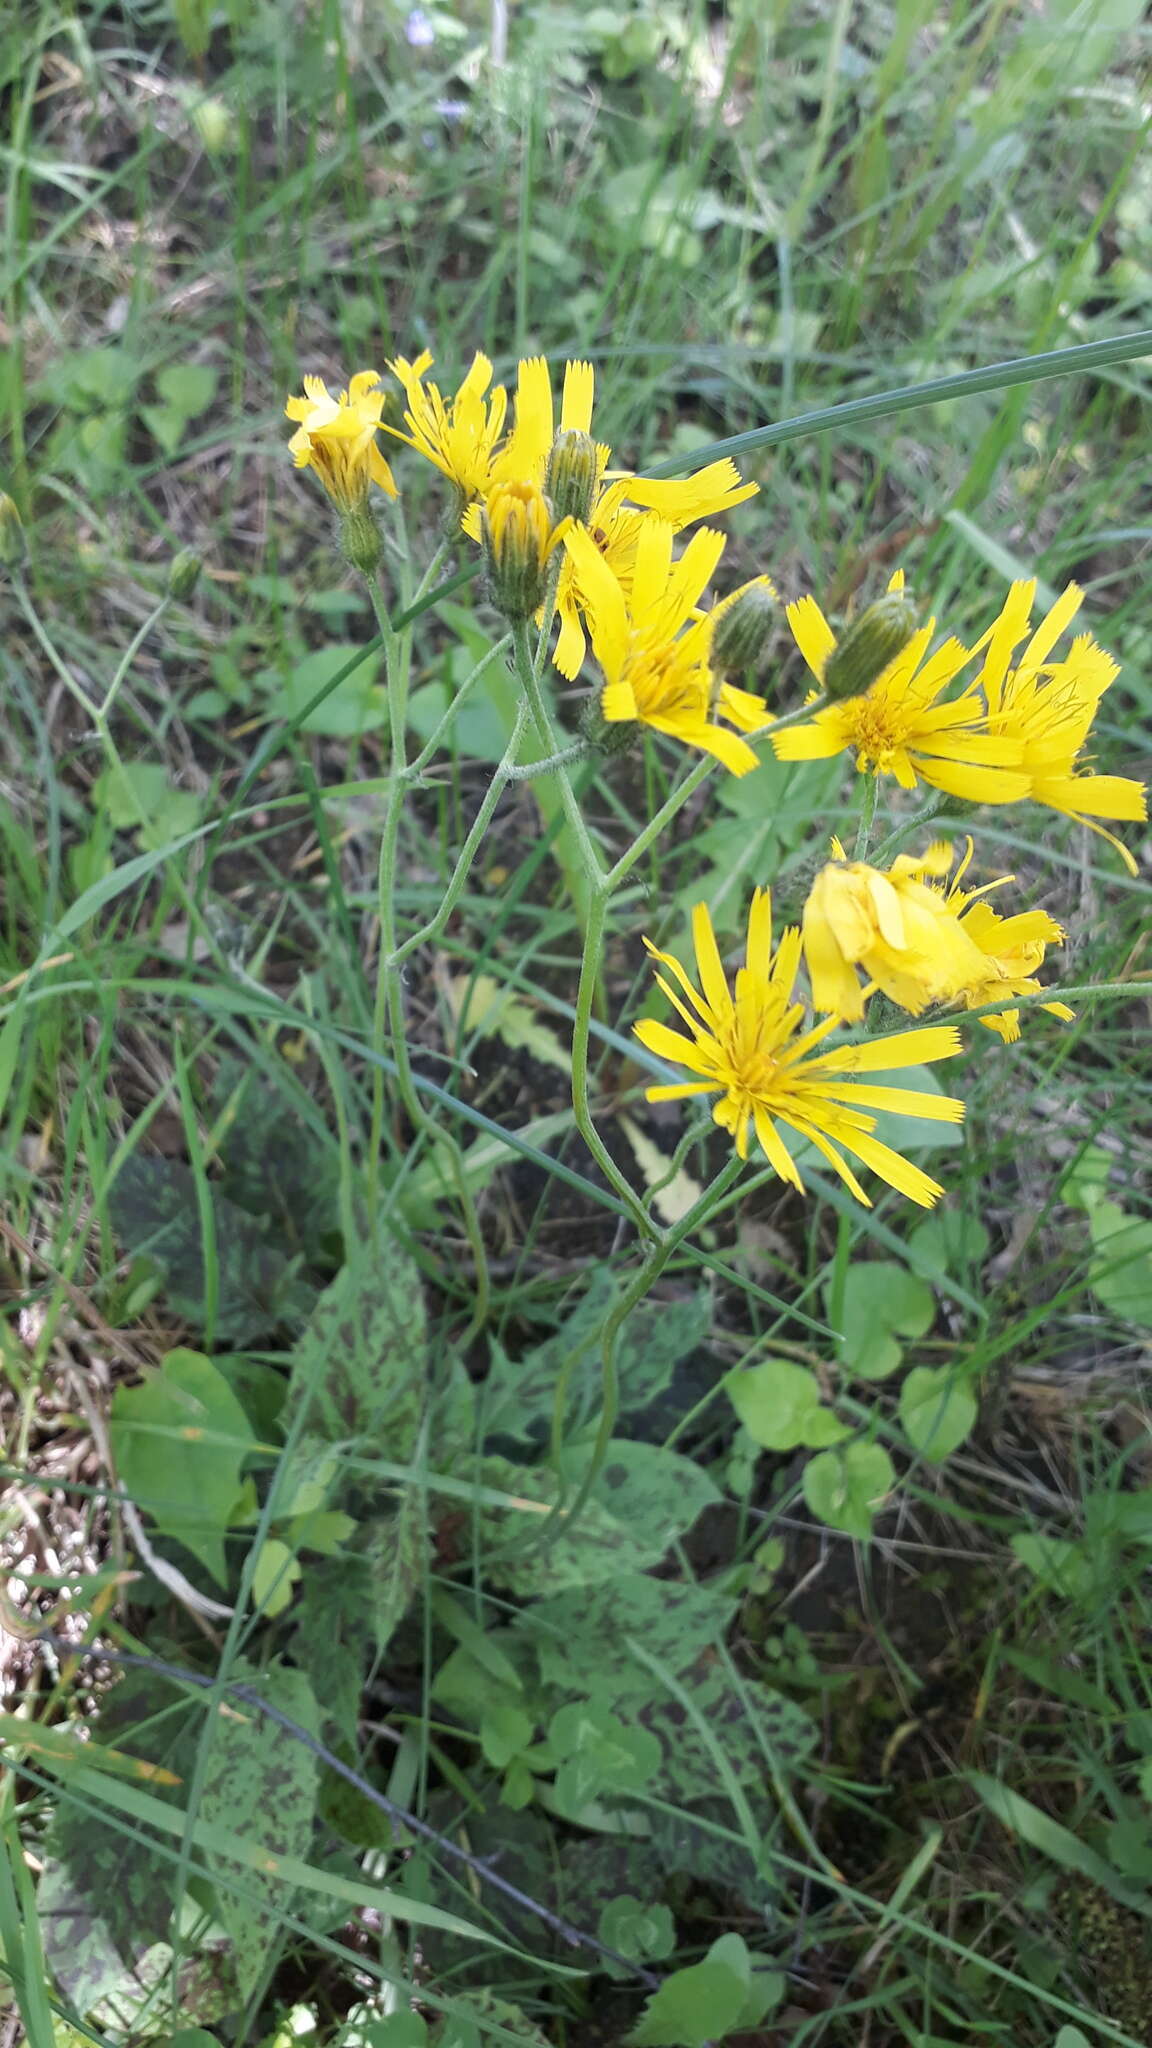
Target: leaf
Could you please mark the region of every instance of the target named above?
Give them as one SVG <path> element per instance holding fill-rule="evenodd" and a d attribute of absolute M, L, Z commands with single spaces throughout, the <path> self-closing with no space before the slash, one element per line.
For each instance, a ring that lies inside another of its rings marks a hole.
<path fill-rule="evenodd" d="M 590 1496 L 627 1527 L 650 1548 L 657 1563 L 675 1540 L 692 1526 L 702 1512 L 722 1499 L 719 1489 L 697 1462 L 661 1446 L 623 1438 L 610 1440 Z M 582 1480 L 587 1468 L 590 1448 L 583 1445 L 564 1452 L 560 1470 L 573 1487 Z"/>
<path fill-rule="evenodd" d="M 243 1891 L 221 1884 L 216 1893 L 218 1915 L 235 1945 L 237 1975 L 246 1997 L 262 1979 L 283 1913 L 293 1913 L 295 1893 L 270 1861 L 280 1856 L 305 1860 L 312 1836 L 318 1780 L 318 1759 L 295 1735 L 255 1709 L 234 1701 L 215 1721 L 204 1781 L 201 1814 L 208 1829 L 220 1826 L 269 1858 L 269 1868 L 230 1864 L 216 1853 L 209 1856 L 212 1867 L 243 1875 Z M 276 1662 L 263 1671 L 241 1659 L 233 1667 L 233 1676 L 257 1685 L 262 1698 L 318 1738 L 320 1712 L 305 1674 Z"/>
<path fill-rule="evenodd" d="M 714 1586 L 652 1578 L 627 1570 L 613 1583 L 556 1595 L 540 1602 L 518 1618 L 511 1636 L 533 1645 L 543 1680 L 576 1695 L 586 1691 L 589 1671 L 595 1671 L 597 1695 L 608 1700 L 653 1693 L 652 1673 L 636 1659 L 630 1643 L 636 1638 L 673 1673 L 679 1676 L 724 1637 L 737 1609 L 737 1597 Z"/>
<path fill-rule="evenodd" d="M 252 1441 L 251 1425 L 225 1377 L 208 1357 L 190 1350 L 178 1349 L 167 1354 L 156 1373 L 139 1386 L 118 1388 L 112 1400 L 109 1434 L 113 1457 L 120 1483 L 139 1509 L 150 1514 L 162 1532 L 175 1537 L 199 1558 L 221 1587 L 228 1583 L 223 1539 L 241 1494 L 240 1474 Z"/>
<path fill-rule="evenodd" d="M 893 1341 L 896 1336 L 919 1337 L 929 1331 L 935 1318 L 935 1299 L 927 1283 L 898 1262 L 865 1261 L 850 1263 L 844 1277 L 842 1303 L 838 1323 L 843 1361 L 856 1375 L 874 1381 L 887 1377 L 902 1361 L 900 1345 Z M 831 1281 L 824 1289 L 827 1303 L 831 1292 Z"/>
<path fill-rule="evenodd" d="M 477 1483 L 509 1495 L 508 1508 L 479 1507 L 473 1519 L 474 1539 L 485 1559 L 485 1575 L 493 1584 L 528 1599 L 575 1587 L 587 1587 L 660 1561 L 667 1545 L 623 1524 L 595 1498 L 587 1500 L 569 1532 L 564 1511 L 555 1520 L 537 1511 L 537 1504 L 553 1507 L 565 1495 L 573 1494 L 550 1468 L 525 1468 L 502 1458 L 488 1457 L 476 1462 L 474 1476 Z"/>
<path fill-rule="evenodd" d="M 584 1294 L 555 1334 L 517 1360 L 511 1360 L 494 1344 L 491 1368 L 483 1390 L 482 1423 L 487 1436 L 505 1436 L 524 1443 L 542 1440 L 550 1431 L 558 1381 L 573 1353 L 581 1353 L 568 1380 L 569 1424 L 579 1429 L 598 1413 L 602 1396 L 602 1355 L 596 1336 L 619 1297 L 618 1283 L 606 1266 L 594 1269 Z M 617 1367 L 622 1415 L 643 1413 L 669 1387 L 676 1369 L 702 1344 L 712 1325 L 711 1294 L 702 1289 L 694 1294 L 645 1303 L 624 1322 L 617 1344 Z"/>
<path fill-rule="evenodd" d="M 446 985 L 447 999 L 457 1026 L 469 1034 L 474 1033 L 483 1038 L 498 1035 L 510 1049 L 525 1052 L 542 1064 L 551 1065 L 567 1075 L 571 1073 L 571 1052 L 563 1046 L 556 1032 L 541 1022 L 537 1013 L 526 1001 L 488 975 L 479 974 L 473 977 L 462 976 L 450 977 Z"/>
<path fill-rule="evenodd" d="M 132 1255 L 150 1257 L 163 1276 L 166 1297 L 173 1310 L 187 1321 L 202 1326 L 207 1313 L 204 1254 L 195 1175 L 182 1161 L 134 1156 L 124 1163 L 108 1195 L 109 1211 L 114 1230 Z M 242 1347 L 287 1322 L 297 1322 L 316 1296 L 298 1277 L 289 1261 L 266 1242 L 255 1221 L 208 1184 L 206 1194 L 213 1221 L 218 1292 L 215 1337 Z"/>
<path fill-rule="evenodd" d="M 706 2048 L 706 2044 L 736 2029 L 744 2017 L 751 1981 L 750 1963 L 744 1943 L 737 1934 L 716 1941 L 703 1962 L 671 1973 L 646 2005 L 642 2019 L 626 2038 L 636 2048 Z"/>
<path fill-rule="evenodd" d="M 275 1618 L 292 1604 L 294 1586 L 302 1577 L 302 1569 L 292 1550 L 278 1538 L 266 1537 L 261 1545 L 254 1565 L 251 1590 L 253 1602 L 267 1618 Z"/>
<path fill-rule="evenodd" d="M 267 713 L 270 718 L 296 719 L 314 695 L 330 683 L 334 684 L 328 696 L 302 721 L 299 730 L 338 738 L 355 738 L 384 724 L 387 712 L 386 692 L 375 683 L 380 663 L 379 649 L 365 650 L 356 666 L 338 683 L 335 679 L 361 651 L 355 644 L 335 642 L 302 656 L 287 673 L 265 670 L 255 678 L 270 694 Z"/>
<path fill-rule="evenodd" d="M 425 1400 L 426 1313 L 421 1279 L 415 1263 L 395 1238 L 384 1236 L 355 1245 L 349 1262 L 320 1298 L 294 1350 L 285 1415 L 286 1429 L 307 1403 L 308 1425 L 334 1442 L 361 1438 L 391 1462 L 404 1462 L 413 1455 Z"/>
<path fill-rule="evenodd" d="M 659 1738 L 645 1727 L 628 1724 L 600 1702 L 570 1702 L 556 1712 L 549 1726 L 548 1744 L 563 1759 L 555 1781 L 555 1808 L 561 1816 L 578 1823 L 581 1811 L 592 1801 L 606 1801 L 645 1789 L 661 1764 L 663 1752 Z"/>
<path fill-rule="evenodd" d="M 849 1434 L 848 1428 L 825 1407 L 816 1374 L 793 1362 L 781 1359 L 768 1359 L 749 1369 L 734 1368 L 724 1379 L 724 1386 L 745 1429 L 762 1448 L 784 1451 L 805 1445 L 815 1448 L 826 1446 Z"/>
<path fill-rule="evenodd" d="M 221 1173 L 220 1193 L 261 1222 L 265 1236 L 289 1257 L 302 1253 L 310 1259 L 323 1259 L 339 1241 L 339 1159 L 336 1144 L 319 1125 L 304 1121 L 293 1106 L 286 1087 L 279 1087 L 237 1057 L 221 1060 L 210 1097 Z"/>
<path fill-rule="evenodd" d="M 1109 1200 L 1097 1200 L 1088 1211 L 1094 1253 L 1089 1278 L 1095 1293 L 1108 1309 L 1143 1327 L 1152 1327 L 1152 1222 L 1130 1217 L 1119 1205 Z"/>
<path fill-rule="evenodd" d="M 141 418 L 163 453 L 169 457 L 175 454 L 184 436 L 188 416 L 176 408 L 153 404 L 143 404 L 140 409 Z"/>
<path fill-rule="evenodd" d="M 1091 1559 L 1080 1545 L 1070 1540 L 1046 1535 L 1038 1531 L 1021 1531 L 1011 1536 L 1011 1548 L 1018 1559 L 1040 1582 L 1054 1592 L 1070 1598 L 1085 1598 L 1092 1590 L 1095 1578 Z"/>
<path fill-rule="evenodd" d="M 803 1478 L 804 1497 L 811 1513 L 820 1521 L 864 1541 L 870 1537 L 874 1516 L 881 1508 L 896 1479 L 892 1462 L 882 1445 L 854 1441 L 841 1449 L 820 1451 L 805 1467 Z"/>
<path fill-rule="evenodd" d="M 445 751 L 469 761 L 497 764 L 504 754 L 508 739 L 502 720 L 485 693 L 484 682 L 479 682 L 457 714 L 445 738 Z M 422 686 L 413 692 L 408 704 L 408 723 L 419 740 L 426 743 L 440 722 L 450 701 L 450 686 L 445 680 L 436 680 Z"/>
<path fill-rule="evenodd" d="M 945 1209 L 938 1209 L 912 1231 L 908 1241 L 908 1257 L 914 1269 L 929 1279 L 962 1275 L 967 1268 L 979 1268 L 987 1254 L 990 1242 L 988 1231 L 980 1219 L 964 1211 Z"/>
<path fill-rule="evenodd" d="M 629 1117 L 622 1114 L 617 1117 L 617 1126 L 629 1142 L 646 1185 L 650 1188 L 659 1184 L 659 1190 L 653 1197 L 653 1207 L 665 1224 L 674 1224 L 682 1221 L 701 1197 L 702 1186 L 682 1167 L 669 1177 L 670 1160 Z"/>
<path fill-rule="evenodd" d="M 383 1657 L 427 1574 L 430 1561 L 426 1503 L 417 1487 L 408 1487 L 402 1494 L 396 1514 L 372 1526 L 365 1551 L 376 1656 Z"/>
<path fill-rule="evenodd" d="M 1125 1888 L 1108 1862 L 1063 1825 L 1000 1780 L 975 1771 L 962 1774 L 989 1810 L 1013 1835 L 1063 1867 L 1074 1870 L 1146 1916 L 1152 1918 L 1152 1904 L 1146 1898 L 1136 1899 Z"/>
<path fill-rule="evenodd" d="M 69 1768 L 99 1768 L 141 1782 L 176 1786 L 181 1782 L 178 1776 L 152 1761 L 125 1753 L 102 1742 L 98 1744 L 81 1739 L 79 1731 L 68 1727 L 28 1720 L 21 1715 L 0 1713 L 0 1741 L 33 1756 L 44 1769 L 55 1769 L 66 1774 Z"/>
<path fill-rule="evenodd" d="M 900 1420 L 913 1447 L 935 1463 L 942 1462 L 969 1437 L 977 1420 L 978 1404 L 967 1387 L 958 1383 L 955 1369 L 949 1367 L 933 1368 L 918 1366 L 909 1372 L 900 1390 Z"/>
<path fill-rule="evenodd" d="M 640 1899 L 625 1893 L 602 1905 L 597 1932 L 601 1941 L 621 1954 L 637 1961 L 660 1960 L 673 1953 L 676 1940 L 674 1920 L 668 1907 L 661 1903 L 646 1904 Z M 624 1976 L 620 1966 L 607 1964 L 610 1974 Z"/>
<path fill-rule="evenodd" d="M 218 372 L 209 364 L 172 363 L 158 371 L 155 381 L 157 390 L 166 406 L 181 415 L 184 420 L 191 420 L 208 409 L 215 395 L 218 383 Z"/>

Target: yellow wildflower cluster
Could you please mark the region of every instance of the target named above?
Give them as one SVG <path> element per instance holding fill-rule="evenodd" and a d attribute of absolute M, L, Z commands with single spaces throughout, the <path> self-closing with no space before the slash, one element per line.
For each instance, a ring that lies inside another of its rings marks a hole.
<path fill-rule="evenodd" d="M 765 700 L 740 682 L 760 666 L 778 602 L 771 578 L 761 574 L 706 609 L 726 540 L 706 522 L 755 494 L 730 461 L 714 461 L 683 481 L 660 481 L 611 470 L 611 449 L 593 434 L 595 375 L 589 362 L 567 362 L 557 420 L 549 365 L 538 356 L 519 362 L 512 400 L 480 353 L 450 397 L 428 379 L 432 356 L 387 364 L 403 395 L 402 426 L 387 420 L 380 377 L 363 371 L 335 399 L 314 376 L 288 405 L 296 465 L 314 467 L 346 524 L 368 517 L 371 487 L 397 494 L 376 436 L 402 441 L 437 469 L 454 490 L 453 524 L 482 549 L 492 598 L 521 635 L 528 619 L 558 633 L 552 659 L 562 677 L 576 679 L 591 648 L 602 675 L 597 702 L 604 723 L 666 734 L 743 777 L 760 764 L 751 736 L 766 735 L 781 763 L 852 755 L 859 772 L 975 805 L 1038 801 L 1102 833 L 1136 873 L 1130 854 L 1100 822 L 1142 820 L 1146 793 L 1133 779 L 1094 773 L 1086 752 L 1096 711 L 1119 668 L 1087 631 L 1057 651 L 1083 600 L 1074 583 L 1033 623 L 1036 583 L 1014 582 L 994 622 L 970 644 L 920 621 L 897 571 L 884 595 L 838 635 L 811 595 L 786 606 L 787 623 L 816 684 L 801 712 L 771 718 Z M 648 1088 L 651 1102 L 702 1095 L 744 1159 L 753 1138 L 780 1179 L 802 1189 L 794 1139 L 826 1159 L 861 1203 L 869 1201 L 850 1159 L 926 1207 L 942 1189 L 875 1135 L 880 1111 L 959 1122 L 963 1103 L 875 1078 L 956 1055 L 962 1042 L 955 1024 L 932 1024 L 859 1043 L 828 1043 L 840 1026 L 861 1024 L 875 991 L 914 1017 L 940 1005 L 972 1011 L 1007 1044 L 1019 1037 L 1018 997 L 1038 995 L 1046 947 L 1063 942 L 1062 928 L 1041 908 L 1003 915 L 984 899 L 1011 875 L 965 890 L 973 840 L 953 874 L 953 849 L 942 841 L 878 868 L 832 841 L 833 858 L 817 873 L 797 924 L 773 946 L 771 896 L 758 887 L 749 913 L 744 959 L 730 988 L 706 904 L 693 910 L 695 981 L 676 958 L 644 941 L 661 970 L 656 979 L 685 1029 L 646 1019 L 634 1028 L 645 1048 L 693 1077 Z M 1055 999 L 1041 1006 L 1066 1022 L 1073 1012 Z M 677 535 L 697 528 L 677 555 Z"/>

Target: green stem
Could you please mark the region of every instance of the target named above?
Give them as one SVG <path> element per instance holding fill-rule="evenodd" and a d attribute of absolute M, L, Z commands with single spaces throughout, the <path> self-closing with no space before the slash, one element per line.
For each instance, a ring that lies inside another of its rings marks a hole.
<path fill-rule="evenodd" d="M 576 1125 L 598 1166 L 635 1221 L 643 1239 L 652 1239 L 654 1226 L 640 1199 L 609 1153 L 595 1125 L 591 1109 L 589 1079 L 589 1052 L 591 1016 L 602 963 L 603 943 L 609 905 L 609 892 L 604 882 L 591 882 L 573 1027 L 572 1050 L 572 1097 Z"/>
<path fill-rule="evenodd" d="M 552 722 L 543 693 L 537 660 L 544 635 L 534 651 L 530 645 L 527 621 L 513 623 L 513 638 L 517 673 L 525 692 L 542 743 L 554 757 L 564 751 Z M 591 890 L 598 886 L 604 874 L 603 862 L 589 835 L 566 768 L 558 764 L 555 769 L 567 822 L 578 847 Z"/>
<path fill-rule="evenodd" d="M 937 793 L 929 803 L 907 820 L 897 826 L 884 838 L 872 856 L 872 865 L 879 867 L 881 863 L 888 860 L 897 853 L 905 840 L 915 831 L 939 817 L 946 800 Z"/>
<path fill-rule="evenodd" d="M 575 742 L 570 746 L 540 760 L 528 762 L 510 771 L 508 780 L 518 782 L 531 780 L 541 775 L 559 770 L 586 758 L 588 749 L 584 742 Z"/>
<path fill-rule="evenodd" d="M 875 774 L 866 775 L 858 828 L 854 850 L 854 860 L 859 862 L 864 860 L 876 814 L 878 798 L 878 779 Z"/>

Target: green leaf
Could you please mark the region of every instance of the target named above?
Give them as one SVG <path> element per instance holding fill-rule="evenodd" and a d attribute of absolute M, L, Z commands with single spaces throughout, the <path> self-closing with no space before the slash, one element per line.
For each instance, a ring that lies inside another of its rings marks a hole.
<path fill-rule="evenodd" d="M 445 751 L 464 759 L 495 764 L 502 758 L 507 742 L 503 721 L 486 695 L 482 681 L 469 696 L 457 714 L 445 740 Z M 408 722 L 418 739 L 425 743 L 442 718 L 450 699 L 450 685 L 445 681 L 435 681 L 424 685 L 413 693 L 408 706 Z"/>
<path fill-rule="evenodd" d="M 507 1494 L 508 1507 L 478 1506 L 474 1519 L 475 1540 L 485 1558 L 486 1577 L 494 1584 L 529 1599 L 575 1587 L 588 1587 L 659 1562 L 668 1546 L 661 1535 L 633 1529 L 608 1511 L 597 1498 L 588 1498 L 569 1533 L 563 1513 L 555 1520 L 532 1510 L 535 1503 L 551 1507 L 574 1492 L 551 1468 L 530 1468 L 491 1456 L 477 1462 L 473 1476 L 478 1484 Z"/>
<path fill-rule="evenodd" d="M 876 1382 L 888 1376 L 901 1363 L 902 1351 L 895 1337 L 920 1337 L 930 1329 L 935 1317 L 935 1298 L 926 1282 L 895 1261 L 868 1261 L 850 1263 L 844 1277 L 842 1303 L 838 1324 L 843 1363 L 856 1375 Z M 827 1304 L 831 1291 L 831 1281 L 824 1290 Z"/>
<path fill-rule="evenodd" d="M 482 1749 L 487 1761 L 501 1771 L 533 1743 L 534 1722 L 519 1706 L 496 1700 L 486 1707 L 481 1719 L 479 1732 Z"/>
<path fill-rule="evenodd" d="M 909 1440 L 916 1449 L 933 1462 L 942 1462 L 968 1438 L 977 1420 L 979 1406 L 968 1388 L 957 1382 L 956 1369 L 948 1367 L 934 1368 L 919 1366 L 909 1372 L 900 1390 L 900 1419 Z"/>
<path fill-rule="evenodd" d="M 1108 1309 L 1143 1327 L 1152 1327 L 1152 1222 L 1130 1217 L 1118 1204 L 1104 1199 L 1096 1201 L 1087 1213 L 1095 1252 L 1090 1271 L 1090 1281 L 1095 1293 Z"/>
<path fill-rule="evenodd" d="M 649 1547 L 655 1563 L 679 1536 L 689 1530 L 704 1510 L 723 1499 L 719 1489 L 696 1461 L 654 1444 L 621 1438 L 610 1441 L 590 1496 Z M 574 1487 L 584 1478 L 590 1453 L 589 1445 L 572 1446 L 560 1459 L 561 1472 Z"/>
<path fill-rule="evenodd" d="M 595 1672 L 597 1694 L 605 1699 L 652 1695 L 653 1674 L 636 1659 L 630 1643 L 634 1638 L 676 1675 L 682 1674 L 724 1637 L 737 1609 L 737 1598 L 716 1586 L 652 1578 L 627 1570 L 609 1584 L 568 1591 L 540 1601 L 517 1619 L 511 1640 L 526 1640 L 534 1647 L 543 1680 L 576 1695 L 586 1693 L 589 1672 Z"/>
<path fill-rule="evenodd" d="M 222 1883 L 217 1889 L 217 1912 L 234 1943 L 238 1978 L 246 1997 L 262 1979 L 283 1913 L 294 1913 L 296 1894 L 274 1865 L 274 1858 L 290 1857 L 305 1861 L 311 1841 L 318 1783 L 318 1759 L 295 1735 L 253 1708 L 232 1701 L 228 1713 L 215 1717 L 200 1810 L 207 1828 L 222 1827 L 268 1859 L 268 1868 L 233 1864 L 216 1854 L 210 1857 L 213 1867 L 244 1878 L 242 1892 Z M 233 1666 L 233 1676 L 253 1684 L 266 1701 L 318 1738 L 320 1712 L 305 1674 L 277 1663 L 264 1670 L 240 1660 Z"/>
<path fill-rule="evenodd" d="M 1092 1562 L 1080 1545 L 1070 1540 L 1046 1535 L 1037 1531 L 1023 1531 L 1011 1536 L 1011 1548 L 1016 1556 L 1041 1584 L 1064 1597 L 1084 1598 L 1092 1591 L 1095 1579 Z"/>
<path fill-rule="evenodd" d="M 294 1584 L 301 1578 L 302 1569 L 292 1550 L 280 1539 L 268 1536 L 262 1543 L 255 1562 L 252 1581 L 252 1599 L 267 1618 L 275 1618 L 292 1604 Z"/>
<path fill-rule="evenodd" d="M 820 1386 L 814 1373 L 790 1360 L 768 1359 L 747 1370 L 736 1368 L 725 1377 L 724 1385 L 739 1418 L 757 1444 L 771 1450 L 788 1450 L 803 1445 L 817 1448 L 829 1445 L 850 1433 L 847 1427 L 824 1406 Z"/>
<path fill-rule="evenodd" d="M 349 1262 L 320 1298 L 294 1350 L 285 1415 L 286 1429 L 307 1403 L 308 1425 L 334 1442 L 362 1438 L 389 1461 L 405 1462 L 414 1451 L 425 1400 L 426 1309 L 418 1267 L 396 1239 L 383 1236 L 355 1245 Z"/>
<path fill-rule="evenodd" d="M 157 373 L 155 381 L 157 390 L 165 405 L 186 420 L 192 420 L 208 408 L 217 392 L 218 372 L 207 364 L 175 363 L 166 366 Z"/>
<path fill-rule="evenodd" d="M 638 1961 L 660 1960 L 672 1954 L 676 1942 L 675 1925 L 670 1909 L 662 1903 L 645 1904 L 641 1899 L 626 1893 L 608 1901 L 601 1909 L 598 1928 L 599 1940 L 623 1955 Z M 612 1973 L 623 1975 L 618 1966 L 608 1965 Z"/>
<path fill-rule="evenodd" d="M 803 1476 L 803 1493 L 810 1511 L 817 1519 L 862 1541 L 869 1539 L 875 1514 L 880 1510 L 896 1479 L 891 1459 L 881 1445 L 854 1441 L 841 1449 L 821 1451 L 806 1465 Z"/>
<path fill-rule="evenodd" d="M 133 1156 L 125 1162 L 109 1192 L 108 1205 L 113 1228 L 133 1256 L 147 1256 L 162 1273 L 167 1301 L 186 1320 L 203 1327 L 207 1316 L 207 1290 L 197 1178 L 181 1160 Z M 217 1282 L 216 1339 L 243 1346 L 284 1324 L 298 1322 L 315 1298 L 314 1291 L 298 1279 L 293 1265 L 266 1241 L 256 1221 L 222 1196 L 210 1182 L 205 1191 L 213 1224 L 215 1277 Z"/>
<path fill-rule="evenodd" d="M 353 738 L 383 725 L 387 714 L 386 692 L 375 683 L 380 663 L 379 649 L 368 652 L 301 724 L 299 730 L 339 738 Z M 256 680 L 271 692 L 267 715 L 288 720 L 298 717 L 313 696 L 339 675 L 360 650 L 353 644 L 332 643 L 302 656 L 286 674 L 263 670 Z"/>
<path fill-rule="evenodd" d="M 159 447 L 166 456 L 172 457 L 179 447 L 187 426 L 187 415 L 178 409 L 162 405 L 144 404 L 140 409 L 141 418 Z"/>
<path fill-rule="evenodd" d="M 92 786 L 93 801 L 117 830 L 140 825 L 154 816 L 163 808 L 169 790 L 167 771 L 162 764 L 144 760 L 124 761 L 120 768 L 107 767 L 95 780 Z"/>
<path fill-rule="evenodd" d="M 914 1269 L 929 1279 L 963 1275 L 968 1268 L 979 1268 L 987 1254 L 990 1242 L 989 1233 L 980 1219 L 964 1211 L 938 1209 L 912 1231 L 908 1241 L 908 1255 Z"/>
<path fill-rule="evenodd" d="M 1152 1904 L 1147 1899 L 1135 1900 L 1118 1879 L 1110 1864 L 1067 1828 L 1000 1780 L 978 1772 L 962 1774 L 989 1810 L 1011 1833 L 1062 1867 L 1076 1871 L 1148 1917 L 1152 1917 Z"/>
<path fill-rule="evenodd" d="M 110 1440 L 119 1482 L 138 1507 L 152 1516 L 161 1531 L 177 1538 L 200 1559 L 221 1587 L 228 1583 L 223 1538 L 241 1493 L 240 1473 L 252 1441 L 251 1424 L 226 1379 L 210 1359 L 191 1350 L 177 1349 L 167 1354 L 156 1373 L 139 1386 L 118 1388 L 111 1403 Z"/>
<path fill-rule="evenodd" d="M 619 1285 L 607 1267 L 594 1267 L 587 1289 L 557 1332 L 520 1358 L 512 1361 L 494 1344 L 490 1371 L 483 1392 L 484 1433 L 529 1442 L 545 1436 L 551 1425 L 558 1379 L 569 1358 L 587 1344 L 568 1380 L 569 1425 L 578 1430 L 597 1415 L 602 1397 L 600 1345 L 594 1339 L 619 1297 Z M 707 1290 L 642 1305 L 623 1324 L 616 1351 L 622 1415 L 636 1414 L 650 1408 L 670 1385 L 674 1372 L 706 1340 L 712 1324 L 712 1302 Z"/>
<path fill-rule="evenodd" d="M 740 1936 L 730 1935 L 713 1944 L 706 1961 L 671 1973 L 646 2005 L 642 2018 L 627 2039 L 636 2048 L 700 2048 L 736 2029 L 743 2018 L 751 1982 L 749 1956 Z"/>
<path fill-rule="evenodd" d="M 549 1725 L 548 1744 L 563 1759 L 556 1780 L 557 1802 L 561 1813 L 573 1819 L 590 1800 L 643 1790 L 660 1766 L 664 1752 L 659 1738 L 646 1728 L 628 1724 L 600 1701 L 569 1702 L 557 1711 Z"/>

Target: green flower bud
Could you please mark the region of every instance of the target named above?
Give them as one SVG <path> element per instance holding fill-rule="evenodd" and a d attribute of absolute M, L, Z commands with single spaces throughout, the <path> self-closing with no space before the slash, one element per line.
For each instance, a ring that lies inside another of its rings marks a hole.
<path fill-rule="evenodd" d="M 18 568 L 26 558 L 27 546 L 24 527 L 16 504 L 7 493 L 0 492 L 0 561 L 8 568 Z"/>
<path fill-rule="evenodd" d="M 511 623 L 530 619 L 544 600 L 553 523 L 552 507 L 542 491 L 532 482 L 516 481 L 498 486 L 481 506 L 482 541 L 492 601 Z"/>
<path fill-rule="evenodd" d="M 633 749 L 641 738 L 643 730 L 642 724 L 635 720 L 608 721 L 604 718 L 599 697 L 589 697 L 583 704 L 578 721 L 579 732 L 588 745 L 609 758 L 619 757 Z"/>
<path fill-rule="evenodd" d="M 169 565 L 167 585 L 169 596 L 182 601 L 191 597 L 199 579 L 202 567 L 201 558 L 191 549 L 180 550 Z"/>
<path fill-rule="evenodd" d="M 908 644 L 920 627 L 916 608 L 902 591 L 892 591 L 866 608 L 846 630 L 828 659 L 823 676 L 824 695 L 833 703 L 865 693 Z"/>
<path fill-rule="evenodd" d="M 758 666 L 766 643 L 773 629 L 778 606 L 775 590 L 767 578 L 758 578 L 733 595 L 734 599 L 719 606 L 708 659 L 710 666 L 724 676 L 735 676 L 754 671 Z"/>
<path fill-rule="evenodd" d="M 373 512 L 366 505 L 363 509 L 345 513 L 340 522 L 340 546 L 350 565 L 368 577 L 378 568 L 382 553 L 382 541 Z"/>
<path fill-rule="evenodd" d="M 596 444 L 588 432 L 567 428 L 556 435 L 548 460 L 544 489 L 553 507 L 556 524 L 568 516 L 580 524 L 588 524 L 595 499 L 599 458 Z"/>

